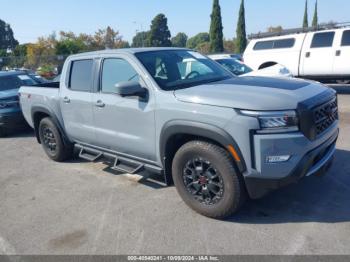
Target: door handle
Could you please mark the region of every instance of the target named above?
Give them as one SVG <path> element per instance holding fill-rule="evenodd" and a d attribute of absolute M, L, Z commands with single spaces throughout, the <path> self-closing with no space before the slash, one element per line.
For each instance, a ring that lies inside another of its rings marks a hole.
<path fill-rule="evenodd" d="M 341 50 L 337 50 L 336 52 L 336 56 L 340 56 L 341 54 Z"/>
<path fill-rule="evenodd" d="M 64 97 L 63 100 L 64 103 L 70 103 L 70 99 L 68 97 Z"/>
<path fill-rule="evenodd" d="M 306 52 L 305 57 L 308 58 L 312 55 L 311 54 L 310 52 Z"/>
<path fill-rule="evenodd" d="M 105 103 L 104 103 L 100 100 L 98 100 L 95 105 L 98 107 L 101 107 L 99 108 L 105 107 Z"/>

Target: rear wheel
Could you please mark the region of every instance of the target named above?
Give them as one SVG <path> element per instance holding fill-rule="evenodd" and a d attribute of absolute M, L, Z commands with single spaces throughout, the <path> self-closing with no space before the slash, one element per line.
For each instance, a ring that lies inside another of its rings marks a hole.
<path fill-rule="evenodd" d="M 39 134 L 41 143 L 44 150 L 48 157 L 53 160 L 59 162 L 66 160 L 71 157 L 73 152 L 72 147 L 64 144 L 62 137 L 58 129 L 51 119 L 52 118 L 45 118 L 40 121 L 39 127 Z"/>
<path fill-rule="evenodd" d="M 173 179 L 178 192 L 186 204 L 199 213 L 206 216 L 214 218 L 224 218 L 233 214 L 239 209 L 246 199 L 246 194 L 243 179 L 236 169 L 228 153 L 222 148 L 214 144 L 202 141 L 191 141 L 182 146 L 175 155 L 172 166 Z"/>

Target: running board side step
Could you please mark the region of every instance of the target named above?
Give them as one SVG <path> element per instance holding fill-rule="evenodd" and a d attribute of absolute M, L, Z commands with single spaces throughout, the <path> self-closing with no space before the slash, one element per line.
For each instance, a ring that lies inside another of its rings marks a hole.
<path fill-rule="evenodd" d="M 107 150 L 98 149 L 96 148 L 80 144 L 75 144 L 75 148 L 79 150 L 79 157 L 88 161 L 95 162 L 104 158 L 109 160 L 112 163 L 110 168 L 115 171 L 134 175 L 142 171 L 149 171 L 156 174 L 163 175 L 166 183 L 166 181 L 163 169 L 155 164 L 152 164 L 146 161 L 144 162 L 141 160 L 135 160 L 134 158 L 130 158 L 122 154 L 121 154 Z"/>
<path fill-rule="evenodd" d="M 129 160 L 124 158 L 116 157 L 114 163 L 114 164 L 111 168 L 111 169 L 119 172 L 131 174 L 135 174 L 143 170 L 144 166 L 144 164 L 136 162 L 136 161 Z M 133 169 L 130 169 L 131 168 Z"/>
<path fill-rule="evenodd" d="M 98 160 L 103 154 L 103 153 L 93 149 L 84 147 L 82 147 L 80 148 L 79 157 L 88 161 L 94 162 Z"/>

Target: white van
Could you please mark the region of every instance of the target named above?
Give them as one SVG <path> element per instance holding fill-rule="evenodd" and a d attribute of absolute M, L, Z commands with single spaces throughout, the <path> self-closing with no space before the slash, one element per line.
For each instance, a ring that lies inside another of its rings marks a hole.
<path fill-rule="evenodd" d="M 252 35 L 251 40 L 244 53 L 244 62 L 255 70 L 257 70 L 268 67 L 275 64 L 281 64 L 288 68 L 294 76 L 318 80 L 334 80 L 346 82 L 350 82 L 350 25 L 342 25 L 333 26 L 331 30 L 327 27 L 315 29 L 314 28 L 285 30 L 279 33 L 267 33 Z"/>

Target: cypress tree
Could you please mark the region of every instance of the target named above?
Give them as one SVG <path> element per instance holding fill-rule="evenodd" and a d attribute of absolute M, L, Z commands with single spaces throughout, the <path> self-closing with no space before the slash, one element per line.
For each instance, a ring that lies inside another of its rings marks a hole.
<path fill-rule="evenodd" d="M 214 0 L 213 3 L 213 8 L 211 16 L 210 35 L 210 52 L 223 52 L 224 50 L 223 37 L 223 29 L 221 13 L 221 9 L 219 4 L 219 0 Z"/>
<path fill-rule="evenodd" d="M 172 45 L 170 38 L 171 38 L 171 34 L 168 27 L 167 23 L 167 19 L 165 15 L 163 14 L 158 14 L 152 21 L 151 28 L 148 37 L 148 42 L 150 46 L 157 47 L 168 47 Z"/>
<path fill-rule="evenodd" d="M 308 26 L 308 4 L 307 0 L 306 0 L 305 4 L 305 8 L 303 22 L 303 28 L 307 28 Z"/>
<path fill-rule="evenodd" d="M 315 9 L 313 18 L 312 22 L 312 26 L 316 28 L 318 25 L 318 4 L 317 0 L 316 0 L 315 7 Z"/>
<path fill-rule="evenodd" d="M 242 53 L 244 52 L 247 45 L 246 30 L 245 17 L 245 13 L 244 0 L 242 0 L 241 3 L 239 13 L 239 17 L 237 27 L 237 32 L 236 49 L 238 53 Z"/>

